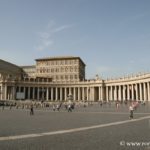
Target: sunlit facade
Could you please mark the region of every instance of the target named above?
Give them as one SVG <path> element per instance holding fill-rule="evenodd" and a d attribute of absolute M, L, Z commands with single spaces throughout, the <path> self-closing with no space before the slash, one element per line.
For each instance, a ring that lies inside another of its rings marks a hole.
<path fill-rule="evenodd" d="M 0 100 L 16 100 L 20 99 L 24 100 L 28 99 L 29 100 L 33 100 L 53 101 L 51 102 L 58 101 L 68 101 L 68 95 L 72 95 L 74 101 L 99 101 L 104 100 L 109 101 L 113 101 L 120 100 L 118 101 L 133 100 L 141 100 L 150 101 L 150 73 L 142 74 L 138 74 L 134 76 L 123 77 L 116 79 L 109 79 L 105 80 L 100 78 L 97 76 L 93 79 L 89 80 L 85 78 L 85 64 L 80 57 L 67 56 L 63 57 L 52 57 L 36 59 L 35 65 L 27 66 L 18 66 L 0 59 Z"/>

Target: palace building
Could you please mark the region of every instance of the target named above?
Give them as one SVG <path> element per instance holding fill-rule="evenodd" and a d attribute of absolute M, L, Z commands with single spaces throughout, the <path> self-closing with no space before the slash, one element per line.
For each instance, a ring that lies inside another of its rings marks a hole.
<path fill-rule="evenodd" d="M 40 58 L 35 60 L 35 65 L 27 66 L 18 66 L 9 62 L 0 59 L 0 100 L 31 100 L 53 101 L 51 102 L 58 101 L 67 101 L 69 95 L 73 95 L 72 96 L 73 101 L 99 101 L 104 100 L 109 101 L 113 101 L 120 100 L 118 101 L 133 100 L 141 100 L 150 101 L 150 73 L 142 74 L 138 74 L 133 76 L 124 77 L 116 79 L 109 79 L 105 80 L 100 78 L 97 76 L 93 79 L 89 80 L 85 78 L 85 69 L 86 65 L 80 57 L 66 56 L 64 57 L 54 57 Z"/>

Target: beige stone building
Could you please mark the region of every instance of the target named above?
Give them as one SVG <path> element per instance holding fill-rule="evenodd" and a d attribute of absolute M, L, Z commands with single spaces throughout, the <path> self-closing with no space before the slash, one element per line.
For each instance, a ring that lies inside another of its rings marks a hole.
<path fill-rule="evenodd" d="M 66 57 L 52 57 L 36 59 L 36 64 L 31 66 L 17 66 L 11 63 L 7 62 L 3 60 L 0 60 L 0 100 L 11 100 L 22 99 L 37 100 L 60 101 L 67 101 L 69 95 L 71 94 L 73 98 L 73 101 L 96 101 L 107 100 L 105 101 L 112 100 L 110 101 L 117 100 L 141 100 L 150 101 L 150 73 L 144 74 L 138 74 L 134 76 L 118 78 L 119 79 L 106 79 L 108 80 L 100 79 L 97 75 L 95 79 L 89 80 L 85 79 L 85 64 L 80 57 L 64 56 Z"/>
<path fill-rule="evenodd" d="M 81 57 L 52 57 L 50 58 L 46 58 L 36 59 L 36 76 L 41 77 L 46 77 L 53 78 L 51 79 L 55 82 L 61 82 L 66 81 L 70 82 L 75 81 L 80 81 L 85 79 L 85 66 L 84 62 L 79 58 Z"/>

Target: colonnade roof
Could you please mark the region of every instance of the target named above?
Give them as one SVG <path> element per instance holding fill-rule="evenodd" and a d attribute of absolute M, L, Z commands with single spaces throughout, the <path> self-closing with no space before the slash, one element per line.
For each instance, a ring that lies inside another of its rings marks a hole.
<path fill-rule="evenodd" d="M 32 65 L 28 66 L 19 66 L 22 68 L 36 68 L 36 66 L 35 65 Z"/>
<path fill-rule="evenodd" d="M 21 68 L 18 66 L 9 62 L 5 61 L 1 59 L 0 60 L 0 73 L 4 73 L 17 74 L 21 72 Z"/>
<path fill-rule="evenodd" d="M 106 79 L 105 82 L 108 83 L 114 83 L 119 82 L 117 83 L 122 82 L 122 83 L 125 82 L 130 82 L 134 81 L 132 82 L 139 80 L 137 81 L 148 79 L 148 81 L 150 77 L 150 73 L 145 73 L 141 74 L 142 73 L 128 76 L 126 76 L 118 78 L 114 78 Z"/>

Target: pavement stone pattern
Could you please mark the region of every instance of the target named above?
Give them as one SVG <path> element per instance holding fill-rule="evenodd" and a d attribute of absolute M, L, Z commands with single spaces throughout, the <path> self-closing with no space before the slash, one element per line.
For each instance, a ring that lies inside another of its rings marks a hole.
<path fill-rule="evenodd" d="M 24 138 L 9 140 L 0 141 L 0 150 L 150 150 L 150 119 L 144 119 L 138 121 L 125 123 L 121 124 L 86 130 L 75 132 L 51 135 L 46 135 L 38 137 L 30 138 Z M 96 104 L 86 107 L 77 107 L 71 112 L 67 112 L 64 108 L 57 111 L 53 112 L 52 108 L 48 108 L 34 109 L 34 115 L 30 116 L 30 109 L 20 109 L 12 108 L 11 110 L 6 107 L 3 111 L 0 107 L 0 138 L 3 137 L 13 136 L 20 135 L 37 134 L 50 132 L 55 131 L 74 129 L 84 127 L 88 127 L 98 125 L 105 124 L 122 121 L 129 120 L 129 114 L 128 105 L 124 104 L 120 105 L 119 109 L 116 109 L 115 104 L 110 105 L 106 104 L 102 106 Z M 140 105 L 134 113 L 134 119 L 136 119 L 147 116 L 150 116 L 150 103 L 148 103 L 144 106 Z"/>

